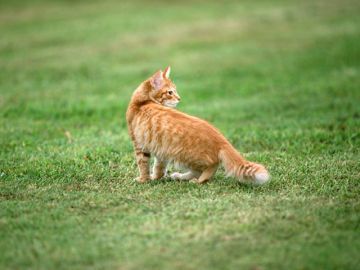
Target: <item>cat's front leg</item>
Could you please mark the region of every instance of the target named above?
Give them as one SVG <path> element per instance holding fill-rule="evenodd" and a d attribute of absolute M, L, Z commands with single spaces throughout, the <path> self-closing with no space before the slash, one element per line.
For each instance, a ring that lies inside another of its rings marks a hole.
<path fill-rule="evenodd" d="M 141 183 L 143 183 L 149 180 L 150 178 L 149 167 L 150 153 L 142 151 L 140 148 L 135 148 L 136 159 L 140 174 L 140 175 L 136 180 Z"/>
<path fill-rule="evenodd" d="M 160 159 L 156 157 L 155 158 L 153 169 L 153 171 L 151 177 L 152 180 L 156 180 L 161 178 L 165 176 L 166 174 L 166 170 L 167 162 Z"/>

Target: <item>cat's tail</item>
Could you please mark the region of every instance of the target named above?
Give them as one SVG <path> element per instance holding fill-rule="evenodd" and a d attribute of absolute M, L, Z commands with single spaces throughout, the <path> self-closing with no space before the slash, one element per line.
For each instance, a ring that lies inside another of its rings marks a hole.
<path fill-rule="evenodd" d="M 230 176 L 236 177 L 240 182 L 249 183 L 259 184 L 263 184 L 269 180 L 270 176 L 268 172 L 264 166 L 260 164 L 255 163 L 248 161 L 244 158 L 237 152 L 235 148 L 234 148 L 230 144 L 226 145 L 220 150 L 219 155 L 220 160 L 221 160 L 227 174 Z"/>

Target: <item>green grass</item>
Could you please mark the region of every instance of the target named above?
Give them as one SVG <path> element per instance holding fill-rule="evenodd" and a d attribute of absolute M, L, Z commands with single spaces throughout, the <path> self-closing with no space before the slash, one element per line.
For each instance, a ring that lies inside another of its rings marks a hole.
<path fill-rule="evenodd" d="M 0 269 L 317 269 L 359 269 L 360 231 L 359 181 L 360 177 L 360 6 L 358 1 L 190 1 L 168 2 L 142 0 L 129 2 L 61 1 L 0 1 Z M 136 183 L 137 170 L 126 128 L 125 112 L 131 94 L 141 81 L 169 63 L 172 67 L 172 75 L 182 99 L 179 110 L 204 118 L 217 126 L 248 159 L 266 164 L 273 177 L 268 185 L 257 187 L 245 186 L 225 177 L 220 169 L 211 183 L 202 186 L 168 180 L 141 185 Z"/>

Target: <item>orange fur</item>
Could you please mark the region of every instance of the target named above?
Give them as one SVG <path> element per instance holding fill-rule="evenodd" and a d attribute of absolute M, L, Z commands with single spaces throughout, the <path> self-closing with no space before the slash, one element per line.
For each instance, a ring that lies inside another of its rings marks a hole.
<path fill-rule="evenodd" d="M 140 172 L 139 182 L 145 182 L 151 179 L 158 179 L 164 176 L 166 172 L 166 166 L 167 162 L 173 162 L 189 169 L 188 173 L 183 174 L 177 173 L 173 174 L 174 178 L 189 180 L 198 176 L 197 182 L 202 183 L 208 181 L 215 172 L 219 164 L 223 164 L 226 172 L 243 182 L 264 183 L 269 179 L 269 175 L 264 166 L 245 160 L 218 130 L 204 120 L 186 114 L 169 107 L 176 105 L 180 98 L 173 83 L 169 78 L 170 69 L 168 67 L 164 73 L 160 70 L 139 86 L 135 91 L 132 97 L 126 114 L 129 133 L 134 145 L 137 162 Z M 150 178 L 149 164 L 150 153 L 156 157 L 152 175 Z"/>

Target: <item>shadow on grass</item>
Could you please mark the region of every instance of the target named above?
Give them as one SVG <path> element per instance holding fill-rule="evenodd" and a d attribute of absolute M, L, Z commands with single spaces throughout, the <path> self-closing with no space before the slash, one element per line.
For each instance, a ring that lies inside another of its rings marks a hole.
<path fill-rule="evenodd" d="M 168 177 L 157 180 L 150 181 L 144 185 L 148 185 L 152 187 L 161 186 L 169 186 L 170 183 L 177 187 L 181 186 L 182 187 L 187 187 L 203 189 L 208 189 L 209 187 L 213 189 L 216 188 L 225 188 L 229 190 L 233 189 L 246 191 L 249 192 L 255 192 L 259 190 L 262 190 L 269 187 L 270 183 L 263 185 L 246 184 L 240 182 L 234 178 L 225 178 L 220 176 L 215 178 L 203 184 L 199 184 L 192 181 L 182 180 L 174 180 Z"/>

